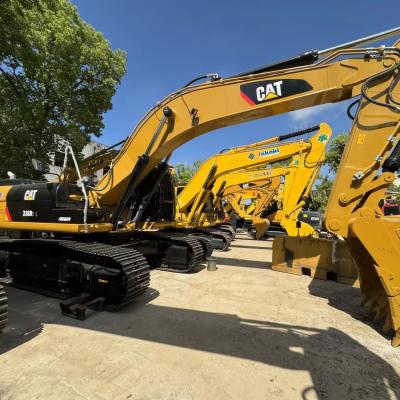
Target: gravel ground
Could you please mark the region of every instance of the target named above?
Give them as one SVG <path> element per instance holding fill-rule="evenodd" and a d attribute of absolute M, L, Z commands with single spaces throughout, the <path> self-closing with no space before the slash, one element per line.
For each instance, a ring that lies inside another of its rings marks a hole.
<path fill-rule="evenodd" d="M 389 341 L 375 329 L 360 306 L 360 290 L 339 284 L 275 272 L 270 269 L 272 241 L 254 241 L 244 235 L 239 235 L 228 252 L 218 253 L 218 271 L 210 272 L 205 269 L 195 274 L 184 275 L 158 271 L 152 272 L 151 290 L 132 305 L 117 313 L 96 313 L 83 322 L 60 316 L 57 300 L 15 289 L 9 287 L 10 316 L 9 327 L 0 338 L 0 399 L 175 399 L 179 400 L 204 399 L 306 399 L 369 399 L 380 400 L 400 398 L 400 350 L 392 348 Z"/>

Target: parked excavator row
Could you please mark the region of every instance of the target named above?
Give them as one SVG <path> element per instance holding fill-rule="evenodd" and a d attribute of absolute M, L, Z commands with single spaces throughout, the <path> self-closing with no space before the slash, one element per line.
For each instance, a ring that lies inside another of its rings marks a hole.
<path fill-rule="evenodd" d="M 271 198 L 271 200 L 265 200 L 267 208 L 271 203 L 273 198 L 278 195 L 278 192 L 281 186 L 280 178 L 276 178 L 270 182 L 261 183 L 256 186 L 251 185 L 251 188 L 243 188 L 238 185 L 231 188 L 226 195 L 222 204 L 223 208 L 231 222 L 240 229 L 249 232 L 253 229 L 255 223 L 253 215 L 259 201 L 263 201 L 263 199 Z"/>
<path fill-rule="evenodd" d="M 283 175 L 279 175 L 272 179 L 270 184 L 251 186 L 251 189 L 243 189 L 240 187 L 233 187 L 230 192 L 225 198 L 224 208 L 229 214 L 231 219 L 235 217 L 243 220 L 243 228 L 257 239 L 262 239 L 269 230 L 272 223 L 276 222 L 275 215 L 282 206 L 282 195 L 284 186 L 281 180 L 288 172 L 283 171 Z"/>
<path fill-rule="evenodd" d="M 231 174 L 232 185 L 224 190 L 224 194 L 231 205 L 242 217 L 251 219 L 255 227 L 255 235 L 257 239 L 262 238 L 268 229 L 273 219 L 268 218 L 268 214 L 279 212 L 279 223 L 289 236 L 308 236 L 316 234 L 314 227 L 306 222 L 299 220 L 299 216 L 307 200 L 325 157 L 325 149 L 331 136 L 331 128 L 325 123 L 321 123 L 319 133 L 309 141 L 314 145 L 309 153 L 302 151 L 292 159 L 290 164 L 286 167 L 270 168 L 269 172 L 271 181 L 266 185 L 259 184 L 258 188 L 253 185 L 251 190 L 256 192 L 256 202 L 253 210 L 246 209 L 246 214 L 241 213 L 243 209 L 238 205 L 236 195 L 243 191 L 242 187 L 237 188 L 238 183 L 254 183 L 265 178 L 262 172 L 252 173 L 248 176 Z M 268 210 L 269 206 L 279 193 L 280 210 Z M 240 178 L 250 178 L 246 181 L 240 182 Z M 281 186 L 282 190 L 278 191 Z"/>
<path fill-rule="evenodd" d="M 240 172 L 236 172 L 224 175 L 222 183 L 224 190 L 217 192 L 214 198 L 214 205 L 217 214 L 223 212 L 229 214 L 229 220 L 239 217 L 245 221 L 248 225 L 256 227 L 257 232 L 263 236 L 265 232 L 269 227 L 269 220 L 261 217 L 262 212 L 272 201 L 275 196 L 283 178 L 288 174 L 293 172 L 299 162 L 299 157 L 293 157 L 290 163 L 287 167 L 275 168 L 264 168 Z M 254 202 L 249 205 L 241 204 L 243 197 L 247 192 L 250 196 L 248 199 L 254 200 L 257 199 L 257 205 L 263 203 L 262 209 L 259 213 L 255 211 L 255 207 L 250 211 L 249 207 L 254 207 Z"/>
<path fill-rule="evenodd" d="M 325 123 L 320 124 L 322 125 L 302 131 L 270 138 L 260 142 L 224 151 L 210 158 L 202 164 L 195 175 L 177 196 L 176 215 L 174 230 L 180 232 L 202 234 L 210 234 L 214 236 L 214 243 L 217 247 L 223 233 L 224 227 L 217 217 L 221 214 L 218 207 L 226 185 L 226 179 L 233 178 L 236 172 L 261 166 L 265 167 L 272 163 L 295 158 L 291 170 L 287 177 L 288 184 L 292 190 L 296 187 L 296 191 L 291 192 L 290 206 L 292 210 L 287 212 L 287 224 L 290 225 L 292 220 L 294 224 L 298 213 L 296 210 L 301 210 L 305 184 L 312 186 L 312 181 L 324 158 L 324 151 L 331 135 L 331 128 Z M 318 131 L 310 140 L 287 141 L 289 139 L 301 136 L 314 131 Z M 164 229 L 168 222 L 150 224 L 152 228 Z M 229 245 L 229 240 L 224 240 L 220 249 L 226 249 Z M 309 232 L 309 228 L 304 225 L 303 230 Z M 243 180 L 247 176 L 238 176 Z M 167 230 L 171 233 L 171 227 Z"/>
<path fill-rule="evenodd" d="M 229 213 L 230 220 L 235 215 L 242 219 L 244 229 L 256 239 L 260 239 L 266 236 L 270 237 L 287 234 L 291 236 L 317 236 L 321 226 L 321 212 L 302 208 L 309 199 L 310 191 L 317 176 L 317 171 L 308 182 L 297 179 L 284 181 L 286 177 L 294 174 L 297 170 L 286 167 L 272 170 L 271 182 L 259 182 L 249 179 L 250 186 L 242 187 L 238 185 L 231 187 L 225 194 L 224 210 Z M 299 204 L 291 201 L 296 195 L 299 199 Z M 291 193 L 290 198 L 287 193 Z"/>
<path fill-rule="evenodd" d="M 84 185 L 79 170 L 77 184 L 71 182 L 65 173 L 58 183 L 3 184 L 0 188 L 0 229 L 14 233 L 12 238 L 0 242 L 0 249 L 7 254 L 7 265 L 3 265 L 14 281 L 48 291 L 52 290 L 77 297 L 67 305 L 66 312 L 77 313 L 69 306 L 79 304 L 79 310 L 92 303 L 120 307 L 130 302 L 149 286 L 149 266 L 190 272 L 207 253 L 206 241 L 186 235 L 147 230 L 148 221 L 175 223 L 175 190 L 167 173 L 169 159 L 176 148 L 202 134 L 223 127 L 317 105 L 341 101 L 356 97 L 358 106 L 351 132 L 331 194 L 325 218 L 326 227 L 333 234 L 343 236 L 359 266 L 362 291 L 370 308 L 376 311 L 376 319 L 384 318 L 386 327 L 394 332 L 394 346 L 400 343 L 400 274 L 398 269 L 400 220 L 397 216 L 383 217 L 377 204 L 395 177 L 395 173 L 400 166 L 400 146 L 398 142 L 400 101 L 399 87 L 400 45 L 361 48 L 357 46 L 400 33 L 399 28 L 323 51 L 310 51 L 294 58 L 226 78 L 211 73 L 208 81 L 194 85 L 196 80 L 168 96 L 151 109 L 138 124 L 110 165 L 108 172 L 93 189 Z"/>

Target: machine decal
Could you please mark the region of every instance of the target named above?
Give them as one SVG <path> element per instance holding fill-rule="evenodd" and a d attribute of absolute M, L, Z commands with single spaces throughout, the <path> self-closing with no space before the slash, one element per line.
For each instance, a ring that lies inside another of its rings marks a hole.
<path fill-rule="evenodd" d="M 58 218 L 58 221 L 61 222 L 69 222 L 71 221 L 71 217 L 68 217 L 62 216 Z"/>
<path fill-rule="evenodd" d="M 357 144 L 359 145 L 363 145 L 365 140 L 366 134 L 363 133 L 359 133 L 359 134 L 357 138 Z"/>
<path fill-rule="evenodd" d="M 266 172 L 261 172 L 252 174 L 251 173 L 250 178 L 256 178 L 266 176 L 271 176 L 272 172 L 273 171 L 264 171 Z"/>
<path fill-rule="evenodd" d="M 259 157 L 266 157 L 272 155 L 278 154 L 280 153 L 280 149 L 278 148 L 272 148 L 274 149 L 265 150 L 259 153 Z"/>
<path fill-rule="evenodd" d="M 328 140 L 328 135 L 327 135 L 324 133 L 320 133 L 318 137 L 318 141 L 322 143 L 326 143 Z"/>
<path fill-rule="evenodd" d="M 258 153 L 258 155 L 251 153 L 248 155 L 248 159 L 252 160 L 255 159 L 263 157 L 267 157 L 273 155 L 281 153 L 279 148 L 273 148 L 271 149 L 265 150 Z"/>
<path fill-rule="evenodd" d="M 256 82 L 254 83 L 244 84 L 240 86 L 241 96 L 245 101 L 251 105 L 261 104 L 278 98 L 282 98 L 312 90 L 312 86 L 304 80 L 300 79 L 284 79 L 279 81 L 273 80 L 268 80 Z"/>
<path fill-rule="evenodd" d="M 32 210 L 23 210 L 23 215 L 21 216 L 26 217 L 33 217 L 37 216 L 37 212 L 36 212 Z"/>
<path fill-rule="evenodd" d="M 39 191 L 37 190 L 26 190 L 24 196 L 24 200 L 29 201 L 34 201 L 36 196 L 36 193 Z"/>

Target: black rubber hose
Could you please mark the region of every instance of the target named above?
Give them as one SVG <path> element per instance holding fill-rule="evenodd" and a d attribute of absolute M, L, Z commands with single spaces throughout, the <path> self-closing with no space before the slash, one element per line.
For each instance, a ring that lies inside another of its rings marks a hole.
<path fill-rule="evenodd" d="M 350 119 L 353 120 L 355 119 L 355 114 L 354 116 L 351 112 L 352 109 L 355 105 L 360 103 L 360 99 L 358 99 L 356 100 L 349 105 L 347 109 L 347 114 Z"/>
<path fill-rule="evenodd" d="M 386 76 L 390 76 L 394 71 L 400 67 L 400 62 L 390 68 L 371 77 L 364 82 L 361 88 L 361 93 L 364 98 L 369 102 L 374 104 L 380 106 L 387 108 L 395 112 L 399 112 L 399 108 L 393 105 L 384 103 L 376 100 L 370 97 L 366 93 L 372 83 L 376 82 L 386 78 Z M 393 88 L 391 84 L 389 89 Z M 400 56 L 400 51 L 399 54 Z"/>
<path fill-rule="evenodd" d="M 393 91 L 395 87 L 396 87 L 400 80 L 400 70 L 399 72 L 398 70 L 397 75 L 390 85 L 389 88 L 389 94 L 388 92 L 389 98 L 394 104 L 399 105 L 400 105 L 400 102 L 395 99 L 394 99 L 393 95 Z"/>
<path fill-rule="evenodd" d="M 211 75 L 206 75 L 195 78 L 190 81 L 185 85 L 182 87 L 185 88 L 192 85 L 194 83 L 200 80 L 210 78 L 211 76 L 211 81 L 213 81 L 221 79 L 218 75 L 213 76 L 213 74 L 209 74 Z"/>

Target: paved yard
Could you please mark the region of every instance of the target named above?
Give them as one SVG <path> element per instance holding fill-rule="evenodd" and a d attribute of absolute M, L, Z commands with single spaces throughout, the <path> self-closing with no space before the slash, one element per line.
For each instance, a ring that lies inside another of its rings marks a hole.
<path fill-rule="evenodd" d="M 152 272 L 151 290 L 134 304 L 119 313 L 96 313 L 84 322 L 60 316 L 57 300 L 10 288 L 8 292 L 11 310 L 9 328 L 0 338 L 0 399 L 152 399 L 184 400 L 195 399 L 263 399 L 267 400 L 282 399 L 400 399 L 400 350 L 391 348 L 389 341 L 375 330 L 360 307 L 359 290 L 332 282 L 312 281 L 308 278 L 274 272 L 270 268 L 272 241 L 253 241 L 241 234 L 227 253 L 217 253 L 219 269 L 215 272 L 201 271 L 190 276 L 157 271 Z"/>

